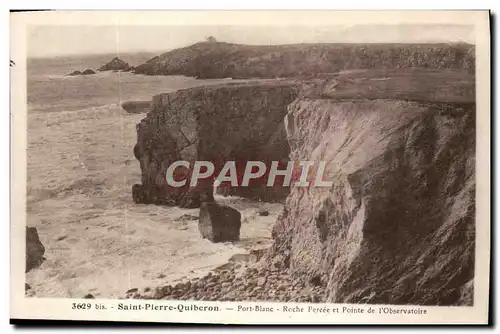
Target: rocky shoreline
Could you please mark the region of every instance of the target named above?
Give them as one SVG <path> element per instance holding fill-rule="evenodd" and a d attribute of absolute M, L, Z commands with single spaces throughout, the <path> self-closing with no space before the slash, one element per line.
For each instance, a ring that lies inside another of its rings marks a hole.
<path fill-rule="evenodd" d="M 234 265 L 229 268 L 213 270 L 203 277 L 190 279 L 179 283 L 152 288 L 147 287 L 141 290 L 137 288 L 129 289 L 121 299 L 162 300 L 187 300 L 210 301 L 252 301 L 281 302 L 327 303 L 324 286 L 318 276 L 306 282 L 303 277 L 294 276 L 287 268 L 276 268 L 270 269 L 262 266 L 242 265 Z M 25 296 L 30 297 L 37 297 L 30 285 L 25 284 Z M 91 293 L 81 297 L 85 299 L 95 299 Z"/>
<path fill-rule="evenodd" d="M 293 276 L 287 268 L 268 268 L 257 263 L 253 265 L 233 265 L 227 268 L 215 270 L 200 278 L 196 278 L 172 285 L 167 285 L 153 289 L 147 288 L 141 291 L 135 288 L 128 290 L 125 296 L 126 299 L 147 299 L 221 301 L 242 301 L 309 302 L 317 303 L 326 302 L 325 288 L 321 283 L 321 279 L 317 277 L 306 282 L 303 277 Z"/>

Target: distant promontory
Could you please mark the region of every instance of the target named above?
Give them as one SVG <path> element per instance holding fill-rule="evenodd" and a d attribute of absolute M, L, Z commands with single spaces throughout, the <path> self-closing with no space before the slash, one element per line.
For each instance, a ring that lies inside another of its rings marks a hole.
<path fill-rule="evenodd" d="M 235 79 L 256 78 L 301 77 L 314 77 L 323 73 L 331 73 L 353 69 L 393 68 L 468 69 L 473 70 L 475 49 L 474 45 L 464 43 L 448 44 L 403 44 L 389 43 L 381 44 L 328 43 L 277 45 L 248 45 L 219 42 L 215 40 L 209 40 L 181 48 L 175 49 L 155 57 L 136 67 L 133 73 L 149 75 L 183 75 L 202 79 L 207 78 L 231 78 Z"/>

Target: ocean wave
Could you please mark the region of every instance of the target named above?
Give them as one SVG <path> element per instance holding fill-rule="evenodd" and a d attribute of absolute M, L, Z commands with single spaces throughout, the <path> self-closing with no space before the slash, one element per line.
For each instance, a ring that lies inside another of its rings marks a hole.
<path fill-rule="evenodd" d="M 81 120 L 99 119 L 104 115 L 121 115 L 126 114 L 120 106 L 119 104 L 105 104 L 107 105 L 96 106 L 78 109 L 76 110 L 68 110 L 58 111 L 56 106 L 54 112 L 47 110 L 40 111 L 42 110 L 32 109 L 28 115 L 29 125 L 30 128 L 40 126 L 46 126 L 48 127 Z"/>

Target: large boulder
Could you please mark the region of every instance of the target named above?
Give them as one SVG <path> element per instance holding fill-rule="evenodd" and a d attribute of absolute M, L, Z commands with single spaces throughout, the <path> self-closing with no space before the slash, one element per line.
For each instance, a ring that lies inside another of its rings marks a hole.
<path fill-rule="evenodd" d="M 128 71 L 130 68 L 129 64 L 126 62 L 117 57 L 116 57 L 111 60 L 111 61 L 104 65 L 99 68 L 98 67 L 98 71 Z"/>
<path fill-rule="evenodd" d="M 137 126 L 137 143 L 134 148 L 134 155 L 140 162 L 144 197 L 151 196 L 146 202 L 165 202 L 165 198 L 173 200 L 182 207 L 198 207 L 203 200 L 212 200 L 214 178 L 201 179 L 196 186 L 190 187 L 189 182 L 192 170 L 175 169 L 177 173 L 188 180 L 185 187 L 175 188 L 166 183 L 166 169 L 174 162 L 180 160 L 190 161 L 192 167 L 195 161 L 211 161 L 215 167 L 214 176 L 218 174 L 227 161 L 236 161 L 238 176 L 240 183 L 247 161 L 256 160 L 264 162 L 269 169 L 272 161 L 287 161 L 289 152 L 283 120 L 289 103 L 293 101 L 296 95 L 295 86 L 287 82 L 232 84 L 192 88 L 154 96 L 152 109 Z M 285 199 L 289 192 L 289 187 L 278 186 L 266 188 L 267 176 L 252 180 L 248 187 L 232 187 L 224 183 L 217 189 L 225 189 L 227 195 L 236 195 L 260 200 Z M 277 176 L 277 183 L 282 179 Z"/>
<path fill-rule="evenodd" d="M 200 207 L 199 225 L 199 229 L 201 236 L 215 243 L 219 242 L 238 241 L 240 237 L 241 219 L 241 215 L 239 211 L 228 206 L 223 206 L 213 202 L 203 202 Z"/>
<path fill-rule="evenodd" d="M 38 267 L 43 261 L 43 256 L 45 252 L 45 246 L 41 243 L 36 227 L 26 227 L 26 267 L 25 271 L 27 272 L 33 269 Z"/>

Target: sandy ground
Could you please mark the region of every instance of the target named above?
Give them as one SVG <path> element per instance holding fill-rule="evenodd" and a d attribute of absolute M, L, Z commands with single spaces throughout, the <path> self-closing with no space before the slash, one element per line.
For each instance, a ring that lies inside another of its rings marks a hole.
<path fill-rule="evenodd" d="M 136 141 L 135 124 L 145 115 L 128 115 L 117 104 L 103 107 L 67 112 L 30 114 L 28 121 L 28 170 L 27 199 L 28 225 L 37 227 L 42 243 L 46 246 L 45 260 L 40 267 L 32 270 L 25 277 L 37 297 L 82 297 L 88 293 L 101 298 L 120 298 L 130 288 L 142 288 L 170 284 L 184 278 L 199 276 L 225 263 L 232 255 L 246 253 L 249 249 L 269 247 L 272 225 L 283 207 L 279 204 L 260 203 L 238 198 L 216 198 L 220 202 L 233 206 L 242 213 L 241 242 L 214 244 L 200 237 L 196 220 L 184 215 L 198 216 L 198 209 L 189 210 L 172 207 L 162 207 L 150 205 L 137 205 L 133 203 L 130 190 L 133 183 L 140 183 L 140 168 L 131 151 Z M 261 217 L 257 213 L 262 208 L 269 210 L 270 216 Z"/>

